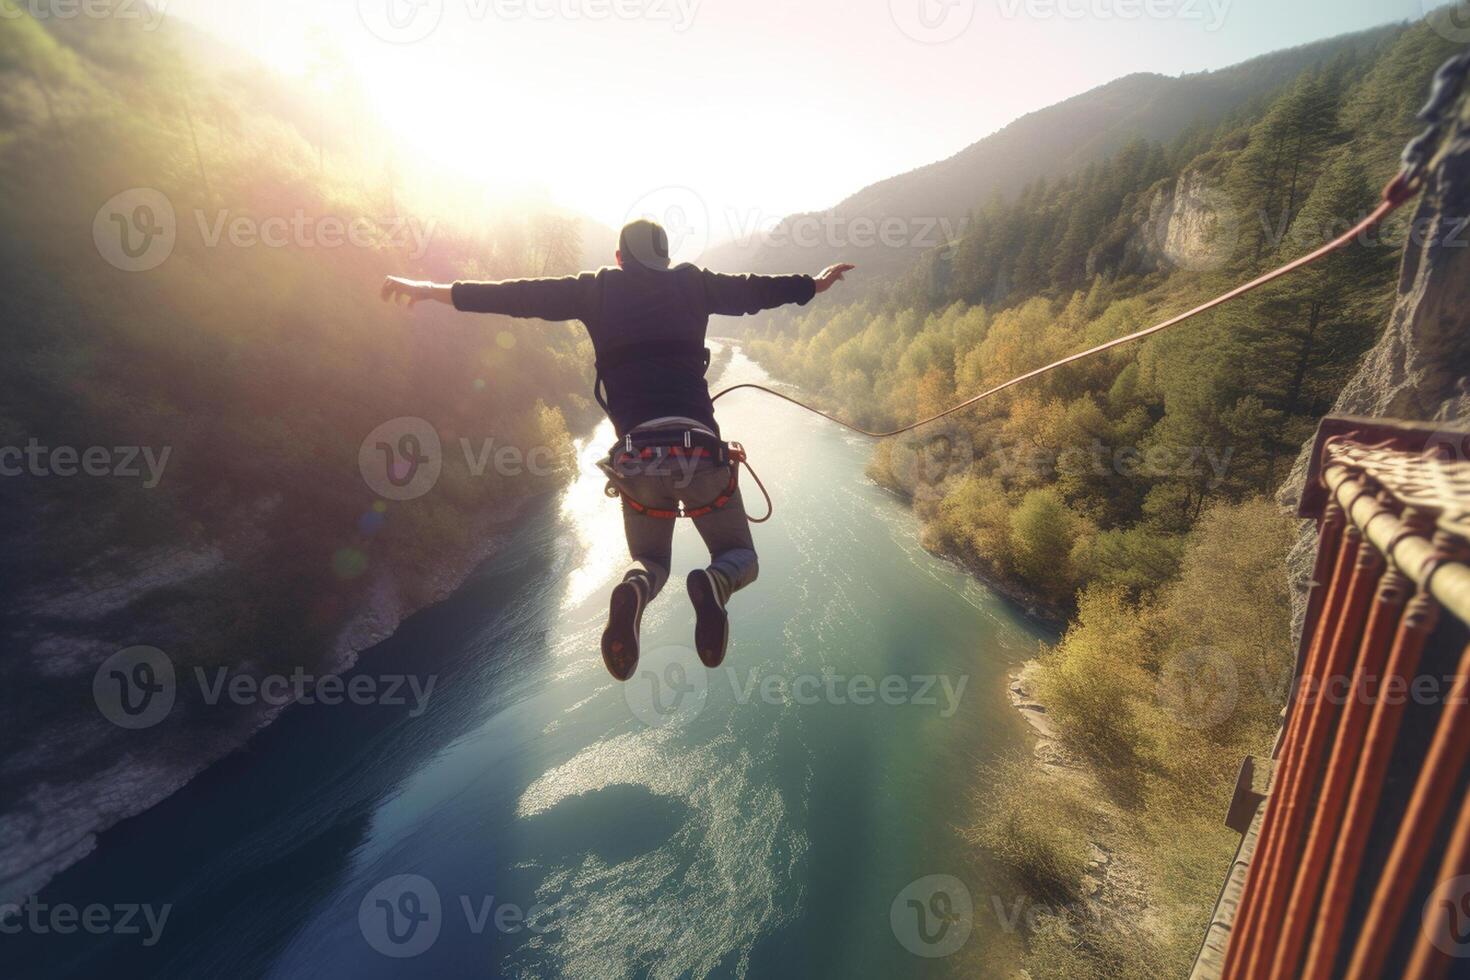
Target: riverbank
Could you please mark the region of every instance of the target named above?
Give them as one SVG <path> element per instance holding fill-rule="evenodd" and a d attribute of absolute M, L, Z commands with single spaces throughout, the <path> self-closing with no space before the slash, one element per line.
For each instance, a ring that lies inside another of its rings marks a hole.
<path fill-rule="evenodd" d="M 100 834 L 164 801 L 275 722 L 291 704 L 204 704 L 182 698 L 157 727 L 127 732 L 106 719 L 93 698 L 73 699 L 31 726 L 24 743 L 9 744 L 0 761 L 8 792 L 0 814 L 0 904 L 24 900 L 96 849 Z M 173 553 L 137 572 L 76 579 L 64 593 L 35 598 L 35 628 L 27 636 L 33 650 L 43 652 L 44 675 L 29 678 L 13 665 L 5 677 L 12 692 L 59 682 L 71 688 L 89 689 L 97 659 L 115 647 L 101 636 L 117 617 L 146 607 L 165 591 L 183 589 L 227 571 L 218 553 Z M 448 598 L 481 564 L 497 555 L 508 533 L 539 501 L 524 498 L 480 516 L 465 537 L 466 549 L 421 567 L 379 567 L 370 571 L 361 603 L 345 615 L 321 661 L 308 670 L 304 693 L 308 698 L 323 681 L 352 671 L 360 654 L 386 639 L 411 616 Z M 190 669 L 191 635 L 185 624 L 172 624 L 175 642 L 160 644 L 180 671 Z M 232 665 L 232 675 L 260 678 L 273 668 L 265 652 L 254 662 Z M 95 624 L 97 639 L 79 641 L 76 631 L 85 624 Z M 44 622 L 65 620 L 67 633 L 46 633 Z M 154 631 L 112 627 L 122 636 L 157 635 Z"/>
<path fill-rule="evenodd" d="M 1074 930 L 1084 924 L 1121 933 L 1149 927 L 1150 898 L 1143 866 L 1120 833 L 1095 832 L 1088 834 L 1086 863 L 1078 882 L 1079 894 L 1073 901 L 1039 918 L 1038 930 L 1057 927 Z M 1032 659 L 1007 675 L 1007 695 L 1011 705 L 1028 724 L 1034 741 L 1030 765 L 1082 797 L 1100 803 L 1108 798 L 1095 770 L 1063 747 L 1047 707 L 1037 699 L 1042 662 Z M 1103 812 L 1103 827 L 1116 823 L 1121 814 L 1109 805 Z"/>

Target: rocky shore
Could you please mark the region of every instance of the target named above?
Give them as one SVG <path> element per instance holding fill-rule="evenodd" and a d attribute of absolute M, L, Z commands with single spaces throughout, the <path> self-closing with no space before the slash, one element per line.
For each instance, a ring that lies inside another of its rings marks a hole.
<path fill-rule="evenodd" d="M 1052 917 L 1067 920 L 1059 924 L 1090 922 L 1127 934 L 1149 926 L 1149 898 L 1140 866 L 1133 860 L 1119 834 L 1101 833 L 1088 842 L 1088 857 L 1081 883 L 1081 897 L 1069 906 L 1055 910 Z M 1063 747 L 1046 706 L 1037 699 L 1037 676 L 1042 667 L 1038 660 L 1029 660 L 1008 675 L 1008 697 L 1012 706 L 1028 724 L 1034 737 L 1033 764 L 1053 778 L 1073 783 L 1088 799 L 1103 802 L 1107 796 L 1098 784 L 1096 774 Z M 1121 822 L 1110 804 L 1104 804 L 1104 825 L 1115 827 Z"/>

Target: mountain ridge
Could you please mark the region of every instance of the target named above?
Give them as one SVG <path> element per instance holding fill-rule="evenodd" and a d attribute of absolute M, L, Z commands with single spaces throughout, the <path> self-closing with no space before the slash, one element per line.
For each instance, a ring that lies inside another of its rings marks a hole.
<path fill-rule="evenodd" d="M 746 235 L 710 248 L 705 263 L 720 270 L 765 273 L 807 271 L 841 260 L 861 263 L 866 281 L 887 280 L 908 270 L 923 252 L 942 244 L 923 228 L 962 230 L 968 214 L 994 196 L 1011 199 L 1036 178 L 1058 179 L 1102 160 L 1136 137 L 1164 143 L 1196 126 L 1213 127 L 1258 100 L 1268 98 L 1308 67 L 1324 66 L 1343 54 L 1392 41 L 1406 26 L 1398 22 L 1264 54 L 1224 68 L 1172 76 L 1149 72 L 1132 72 L 1054 104 L 1023 115 L 950 156 L 870 184 L 828 208 L 788 215 L 771 235 Z M 882 248 L 857 244 L 858 233 L 829 236 L 818 244 L 792 247 L 790 231 L 799 224 L 868 221 L 879 223 L 897 218 L 908 223 L 908 242 Z"/>

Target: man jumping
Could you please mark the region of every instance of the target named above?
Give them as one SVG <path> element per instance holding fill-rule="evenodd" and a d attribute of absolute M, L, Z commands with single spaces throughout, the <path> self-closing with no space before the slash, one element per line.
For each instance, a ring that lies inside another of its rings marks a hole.
<path fill-rule="evenodd" d="M 625 531 L 633 563 L 611 595 L 609 619 L 602 638 L 602 656 L 614 678 L 625 681 L 634 675 L 639 657 L 639 632 L 644 608 L 662 589 L 670 574 L 674 521 L 657 515 L 684 509 L 704 512 L 693 520 L 711 555 L 711 565 L 688 573 L 687 590 L 696 613 L 695 646 L 701 661 L 711 669 L 723 663 L 730 636 L 726 602 L 758 577 L 758 562 L 743 502 L 732 477 L 735 465 L 726 454 L 705 376 L 708 365 L 706 334 L 710 315 L 748 315 L 793 303 L 804 305 L 842 279 L 854 265 L 834 265 L 817 276 L 726 276 L 687 264 L 671 267 L 667 233 L 658 223 L 638 219 L 621 230 L 616 267 L 562 278 L 441 284 L 388 277 L 381 293 L 386 301 L 438 301 L 462 311 L 559 321 L 578 319 L 587 327 L 597 356 L 597 396 L 620 438 L 606 465 L 622 496 Z"/>

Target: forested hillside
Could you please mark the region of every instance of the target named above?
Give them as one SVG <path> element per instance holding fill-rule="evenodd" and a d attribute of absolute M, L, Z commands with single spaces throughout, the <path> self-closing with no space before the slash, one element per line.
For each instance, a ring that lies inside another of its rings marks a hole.
<path fill-rule="evenodd" d="M 566 271 L 583 264 L 577 218 L 550 213 L 505 216 L 445 202 L 478 200 L 472 190 L 426 180 L 397 166 L 392 141 L 362 109 L 353 81 L 324 41 L 305 80 L 280 78 L 170 19 L 89 16 L 39 19 L 13 10 L 0 20 L 0 330 L 0 445 L 27 452 L 3 457 L 5 679 L 12 696 L 0 729 L 9 792 L 0 813 L 0 880 L 9 890 L 44 880 L 49 860 L 78 846 L 86 833 L 152 802 L 244 734 L 217 714 L 198 737 L 182 736 L 187 710 L 148 734 L 122 733 L 76 697 L 105 656 L 138 643 L 161 648 L 181 666 L 214 662 L 270 670 L 329 671 L 404 615 L 450 589 L 487 548 L 485 529 L 564 481 L 568 431 L 593 419 L 581 329 L 542 325 L 526 331 L 505 320 L 392 309 L 378 299 L 382 276 L 496 277 Z M 442 476 L 417 499 L 383 500 L 359 467 L 370 432 L 403 416 L 426 420 L 442 441 Z M 472 468 L 459 439 L 481 460 L 484 447 L 543 450 L 541 466 Z M 113 769 L 124 739 L 132 765 Z"/>
<path fill-rule="evenodd" d="M 959 559 L 1015 597 L 1070 624 L 1062 643 L 1041 656 L 1032 692 L 1047 708 L 1065 758 L 1081 761 L 1098 779 L 1086 792 L 1055 767 L 1024 762 L 980 782 L 1009 789 L 977 799 L 972 839 L 1008 866 L 1027 895 L 1055 911 L 1027 941 L 1030 976 L 1176 976 L 1186 973 L 1237 837 L 1220 825 L 1241 756 L 1268 750 L 1291 665 L 1284 563 L 1291 523 L 1270 500 L 1302 445 L 1384 325 L 1407 223 L 1401 217 L 1373 239 L 1187 326 L 1030 382 L 908 441 L 879 444 L 870 470 L 877 480 L 913 498 L 928 547 Z M 771 369 L 871 428 L 919 418 L 1033 368 L 1172 315 L 1340 234 L 1370 210 L 1396 166 L 1433 71 L 1456 47 L 1422 23 L 1304 70 L 1269 101 L 1161 143 L 1138 135 L 1106 158 L 1059 177 L 1034 180 L 1015 200 L 998 199 L 977 213 L 965 237 L 858 305 L 768 321 L 750 348 Z M 1166 696 L 1175 669 L 1201 660 L 1241 679 L 1232 710 L 1220 718 L 1191 716 Z M 1133 906 L 1088 900 L 1089 841 L 1103 841 L 1117 869 L 1137 876 Z"/>
<path fill-rule="evenodd" d="M 996 203 L 977 215 L 971 232 L 951 248 L 931 253 L 911 276 L 864 303 L 770 322 L 751 347 L 779 375 L 825 395 L 865 426 L 888 426 L 920 417 L 1053 359 L 1146 326 L 1313 247 L 1348 227 L 1372 207 L 1408 137 L 1430 73 L 1452 47 L 1423 26 L 1395 34 L 1367 53 L 1345 54 L 1301 76 L 1258 114 L 1160 144 L 1137 138 L 1104 161 L 1057 181 L 1034 181 L 1013 204 Z M 1383 322 L 1403 227 L 1395 224 L 1375 240 L 1176 332 L 1052 374 L 983 405 L 917 444 L 881 444 L 873 465 L 879 479 L 916 496 L 932 542 L 1059 609 L 1069 608 L 1080 586 L 1099 583 L 1146 594 L 1173 577 L 1185 533 L 1208 505 L 1270 491 Z"/>
<path fill-rule="evenodd" d="M 391 142 L 366 118 L 347 118 L 351 80 L 324 73 L 321 85 L 302 92 L 254 67 L 218 68 L 217 47 L 168 21 L 156 34 L 120 20 L 48 21 L 21 17 L 0 22 L 0 164 L 6 237 L 0 311 L 5 327 L 3 427 L 5 444 L 171 447 L 170 466 L 155 490 L 100 480 L 7 481 L 23 499 L 4 519 L 47 538 L 49 547 L 25 558 L 30 582 L 140 540 L 221 543 L 217 535 L 233 521 L 249 522 L 252 551 L 259 538 L 290 540 L 290 555 L 262 556 L 285 624 L 296 622 L 294 578 L 332 578 L 331 556 L 347 543 L 382 560 L 452 548 L 462 514 L 529 491 L 531 481 L 466 483 L 394 508 L 367 546 L 356 526 L 374 499 L 357 471 L 359 444 L 378 425 L 400 415 L 421 415 L 447 434 L 495 436 L 518 445 L 566 438 L 552 405 L 576 404 L 585 418 L 587 388 L 572 328 L 538 331 L 538 343 L 518 345 L 515 326 L 392 311 L 377 299 L 384 273 L 505 276 L 575 269 L 582 260 L 574 219 L 549 214 L 499 222 L 491 215 L 447 215 L 392 164 Z M 134 187 L 155 191 L 172 207 L 177 243 L 157 269 L 124 272 L 108 261 L 109 246 L 92 247 L 99 207 Z M 43 526 L 51 513 L 73 515 L 68 528 Z M 77 242 L 85 242 L 92 261 L 76 262 Z"/>

